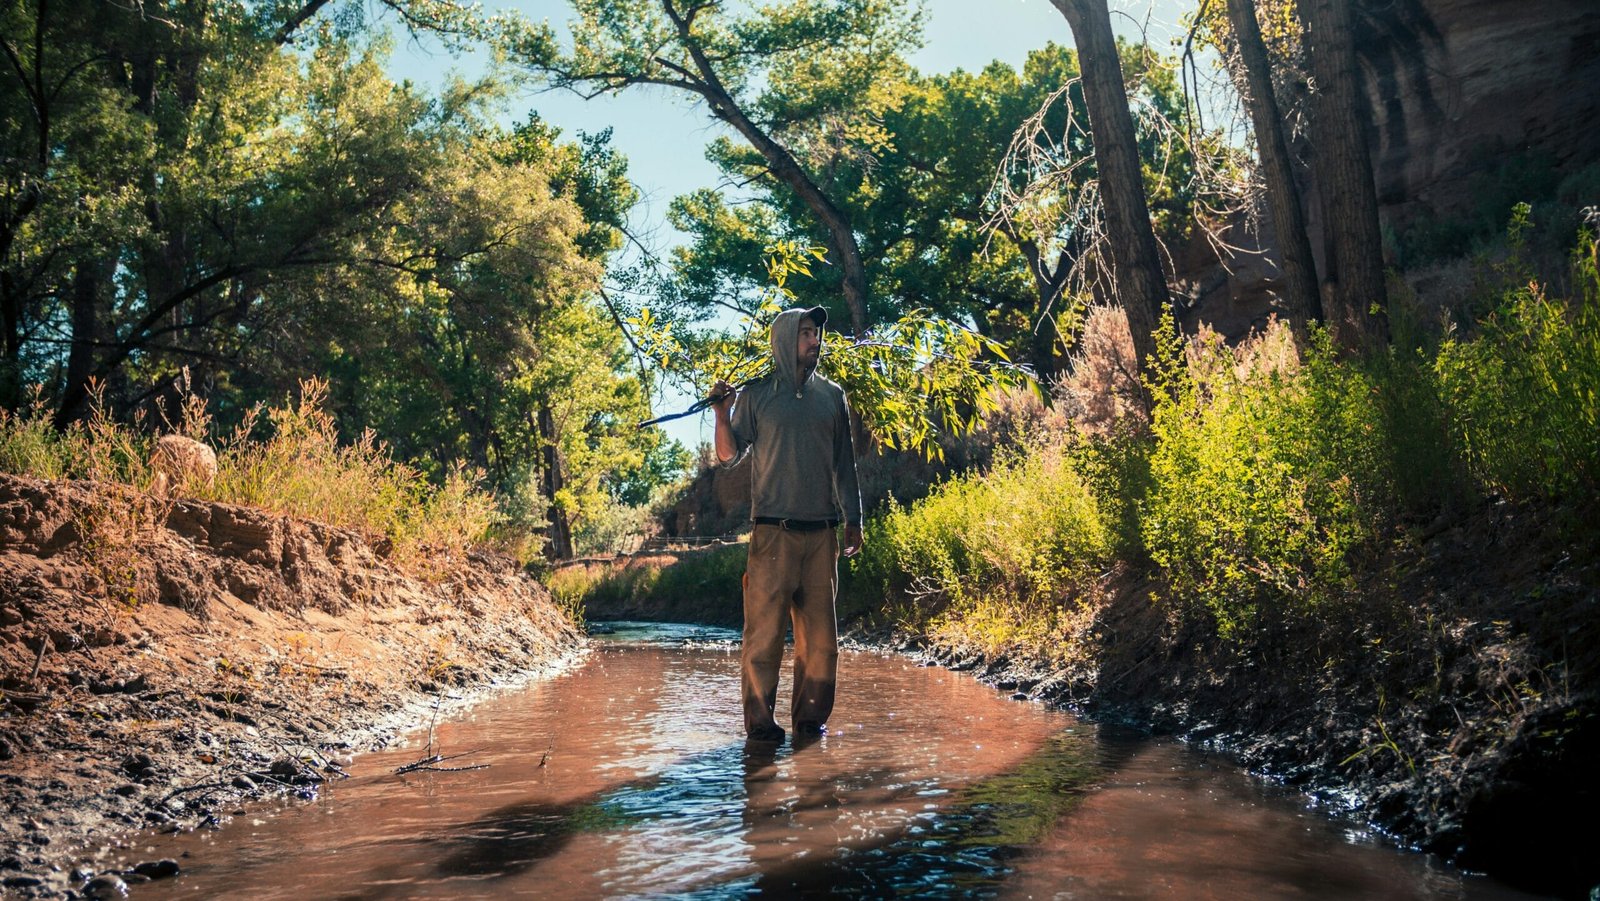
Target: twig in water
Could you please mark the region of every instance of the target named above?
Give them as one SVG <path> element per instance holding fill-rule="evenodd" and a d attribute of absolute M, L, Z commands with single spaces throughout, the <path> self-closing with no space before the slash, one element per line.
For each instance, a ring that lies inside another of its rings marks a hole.
<path fill-rule="evenodd" d="M 481 764 L 453 767 L 442 767 L 435 764 L 464 757 L 477 753 L 480 749 L 452 755 L 432 755 L 400 767 L 395 770 L 396 775 L 419 771 L 444 772 L 460 772 L 487 768 L 489 764 Z"/>
<path fill-rule="evenodd" d="M 426 745 L 424 758 L 397 768 L 394 773 L 398 775 L 419 771 L 442 772 L 459 772 L 487 768 L 488 764 L 482 764 L 454 767 L 443 767 L 435 765 L 447 761 L 462 758 L 478 752 L 480 749 L 447 756 L 434 753 L 434 732 L 439 706 L 442 696 L 437 696 L 428 730 L 428 740 Z"/>

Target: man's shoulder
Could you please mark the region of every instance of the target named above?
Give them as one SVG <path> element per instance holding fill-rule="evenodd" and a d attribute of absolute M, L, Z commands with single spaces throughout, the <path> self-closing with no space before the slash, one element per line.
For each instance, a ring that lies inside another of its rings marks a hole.
<path fill-rule="evenodd" d="M 741 404 L 747 401 L 770 394 L 775 375 L 769 374 L 752 379 L 739 388 L 737 402 Z"/>
<path fill-rule="evenodd" d="M 833 395 L 842 397 L 846 394 L 843 386 L 835 382 L 818 372 L 814 374 L 814 378 L 817 384 L 825 391 Z"/>

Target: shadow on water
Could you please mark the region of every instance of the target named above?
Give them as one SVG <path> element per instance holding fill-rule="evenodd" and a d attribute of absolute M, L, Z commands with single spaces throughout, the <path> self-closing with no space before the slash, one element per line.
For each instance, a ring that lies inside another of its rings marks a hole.
<path fill-rule="evenodd" d="M 1015 770 L 983 779 L 954 792 L 954 797 L 908 821 L 904 827 L 837 850 L 837 854 L 806 854 L 765 861 L 756 872 L 722 883 L 689 889 L 686 896 L 710 898 L 759 892 L 777 894 L 838 893 L 924 897 L 981 894 L 997 889 L 1009 870 L 1007 859 L 1038 841 L 1119 756 L 1083 733 L 1060 733 Z M 692 821 L 708 832 L 718 832 L 717 823 L 750 834 L 806 829 L 819 814 L 832 815 L 844 802 L 833 790 L 790 799 L 767 798 L 763 788 L 775 778 L 779 762 L 819 750 L 814 739 L 788 747 L 759 743 L 733 744 L 689 757 L 659 773 L 563 805 L 531 801 L 504 806 L 411 848 L 419 856 L 437 860 L 438 876 L 494 880 L 514 878 L 563 850 L 577 834 L 648 828 L 661 821 Z M 898 784 L 896 773 L 887 769 L 855 771 L 841 788 L 869 792 L 872 786 L 891 787 L 874 794 L 873 804 L 903 804 L 929 794 L 924 783 Z"/>

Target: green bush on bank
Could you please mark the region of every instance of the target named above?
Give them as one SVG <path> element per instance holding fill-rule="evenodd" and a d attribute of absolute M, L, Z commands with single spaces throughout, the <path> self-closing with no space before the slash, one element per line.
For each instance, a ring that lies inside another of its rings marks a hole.
<path fill-rule="evenodd" d="M 1462 449 L 1465 465 L 1482 489 L 1521 498 L 1593 500 L 1600 477 L 1600 274 L 1597 270 L 1594 237 L 1586 234 L 1573 254 L 1574 296 L 1570 304 L 1551 299 L 1540 285 L 1530 281 L 1508 289 L 1499 308 L 1486 317 L 1476 337 L 1447 336 L 1433 364 L 1454 437 Z"/>
<path fill-rule="evenodd" d="M 1045 446 L 1001 462 L 981 477 L 951 479 L 909 509 L 895 506 L 869 520 L 864 552 L 853 566 L 849 598 L 859 607 L 886 598 L 901 600 L 888 614 L 901 626 L 921 630 L 959 630 L 984 645 L 999 646 L 1032 633 L 1060 630 L 1061 602 L 1079 595 L 1093 583 L 1112 557 L 1113 534 L 1093 492 L 1063 448 Z"/>
<path fill-rule="evenodd" d="M 1173 596 L 1203 604 L 1225 636 L 1256 621 L 1264 603 L 1324 604 L 1349 582 L 1351 554 L 1377 536 L 1394 491 L 1378 399 L 1382 389 L 1365 368 L 1336 361 L 1325 336 L 1317 335 L 1301 362 L 1288 328 L 1276 323 L 1264 333 L 1232 349 L 1212 335 L 1191 344 L 1185 365 L 1177 366 L 1154 414 L 1150 493 L 1141 511 L 1141 535 L 1151 559 L 1165 571 Z"/>
<path fill-rule="evenodd" d="M 989 472 L 953 479 L 910 508 L 893 507 L 870 522 L 866 552 L 854 568 L 853 605 L 883 606 L 900 624 L 936 635 L 956 628 L 989 640 L 1041 638 L 1041 600 L 1060 611 L 1112 557 L 1153 561 L 1167 585 L 1163 595 L 1181 616 L 1202 615 L 1224 639 L 1241 637 L 1267 620 L 1332 614 L 1351 589 L 1360 563 L 1411 524 L 1425 522 L 1469 499 L 1493 494 L 1556 503 L 1577 512 L 1594 508 L 1600 465 L 1600 281 L 1592 236 L 1585 235 L 1574 255 L 1574 300 L 1563 304 L 1532 282 L 1511 283 L 1499 308 L 1470 335 L 1448 334 L 1432 348 L 1408 335 L 1364 357 L 1340 357 L 1319 333 L 1301 353 L 1286 328 L 1276 325 L 1234 348 L 1212 335 L 1188 342 L 1170 363 L 1147 436 L 1077 441 L 1072 448 L 1040 447 Z"/>
<path fill-rule="evenodd" d="M 590 617 L 613 618 L 619 615 L 642 615 L 643 610 L 664 618 L 692 621 L 736 624 L 742 614 L 742 583 L 748 547 L 744 542 L 726 545 L 649 555 L 621 556 L 610 562 L 592 562 L 553 569 L 540 576 L 561 605 L 581 621 Z"/>

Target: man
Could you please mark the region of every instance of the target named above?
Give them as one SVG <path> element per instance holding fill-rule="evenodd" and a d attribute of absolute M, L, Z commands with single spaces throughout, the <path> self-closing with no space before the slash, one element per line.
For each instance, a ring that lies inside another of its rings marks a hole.
<path fill-rule="evenodd" d="M 752 466 L 752 527 L 744 583 L 744 626 L 741 659 L 741 685 L 746 733 L 754 741 L 781 741 L 786 734 L 773 717 L 787 619 L 793 625 L 795 651 L 791 722 L 798 735 L 821 735 L 833 705 L 838 658 L 835 610 L 839 541 L 835 528 L 844 523 L 843 556 L 853 556 L 862 547 L 861 506 L 848 410 L 843 389 L 816 372 L 827 313 L 824 308 L 788 309 L 776 315 L 770 329 L 774 372 L 748 385 L 737 397 L 725 381 L 714 386 L 715 447 L 719 461 L 730 467 L 750 454 Z"/>

